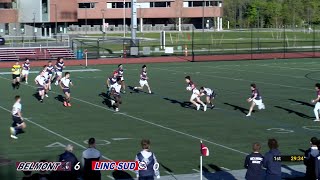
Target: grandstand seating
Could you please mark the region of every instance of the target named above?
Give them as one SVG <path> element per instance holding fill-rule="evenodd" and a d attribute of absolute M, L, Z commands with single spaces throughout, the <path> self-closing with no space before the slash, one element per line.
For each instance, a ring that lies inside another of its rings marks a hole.
<path fill-rule="evenodd" d="M 37 48 L 0 48 L 0 61 L 14 61 L 16 60 L 28 58 L 37 60 L 42 59 L 55 59 L 58 57 L 63 57 L 67 59 L 75 59 L 75 56 L 71 49 L 67 48 L 41 48 L 43 49 Z"/>

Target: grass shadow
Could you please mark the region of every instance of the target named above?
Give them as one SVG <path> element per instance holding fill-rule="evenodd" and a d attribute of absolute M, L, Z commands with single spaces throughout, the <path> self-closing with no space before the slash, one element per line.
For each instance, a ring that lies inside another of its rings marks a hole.
<path fill-rule="evenodd" d="M 234 108 L 234 110 L 238 110 L 244 114 L 248 114 L 246 113 L 250 110 L 239 106 L 228 103 L 223 103 L 226 105 L 230 106 Z M 255 112 L 255 110 L 251 111 L 254 112 Z"/>
<path fill-rule="evenodd" d="M 310 107 L 314 107 L 314 105 L 310 103 L 298 100 L 292 99 L 287 99 L 294 102 L 299 103 L 302 105 Z"/>
<path fill-rule="evenodd" d="M 297 115 L 298 116 L 303 118 L 310 119 L 315 118 L 310 116 L 309 116 L 303 113 L 296 111 L 286 108 L 279 106 L 273 106 L 279 109 L 281 109 L 287 111 L 290 115 L 292 113 Z"/>
<path fill-rule="evenodd" d="M 186 108 L 194 109 L 194 107 L 192 107 L 192 103 L 187 101 L 183 101 L 183 102 L 173 99 L 166 97 L 164 98 L 163 99 L 168 101 L 173 104 L 179 104 L 181 107 Z"/>
<path fill-rule="evenodd" d="M 61 95 L 59 95 L 54 98 L 55 99 L 60 102 L 64 102 L 64 97 Z"/>

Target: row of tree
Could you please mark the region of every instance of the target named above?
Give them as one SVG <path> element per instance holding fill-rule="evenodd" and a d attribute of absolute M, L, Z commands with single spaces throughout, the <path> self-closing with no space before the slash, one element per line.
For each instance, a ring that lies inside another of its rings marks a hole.
<path fill-rule="evenodd" d="M 320 0 L 223 0 L 224 6 L 224 19 L 236 28 L 246 28 L 251 27 L 264 28 L 268 27 L 279 28 L 284 26 L 295 27 L 309 27 L 313 25 L 320 25 Z"/>

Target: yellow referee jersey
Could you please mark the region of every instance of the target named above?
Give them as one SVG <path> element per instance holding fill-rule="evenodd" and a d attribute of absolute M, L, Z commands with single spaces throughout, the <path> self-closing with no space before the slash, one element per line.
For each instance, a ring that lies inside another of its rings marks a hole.
<path fill-rule="evenodd" d="M 21 71 L 21 66 L 19 65 L 13 65 L 12 69 L 12 73 L 15 75 L 20 75 Z"/>

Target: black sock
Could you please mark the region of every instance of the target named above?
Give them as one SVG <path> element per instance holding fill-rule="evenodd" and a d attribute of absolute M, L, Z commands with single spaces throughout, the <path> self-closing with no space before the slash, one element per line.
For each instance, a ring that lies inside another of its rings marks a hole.
<path fill-rule="evenodd" d="M 15 89 L 16 84 L 14 83 L 12 83 L 12 87 Z"/>
<path fill-rule="evenodd" d="M 20 83 L 21 82 L 16 82 L 16 88 L 19 89 Z"/>

